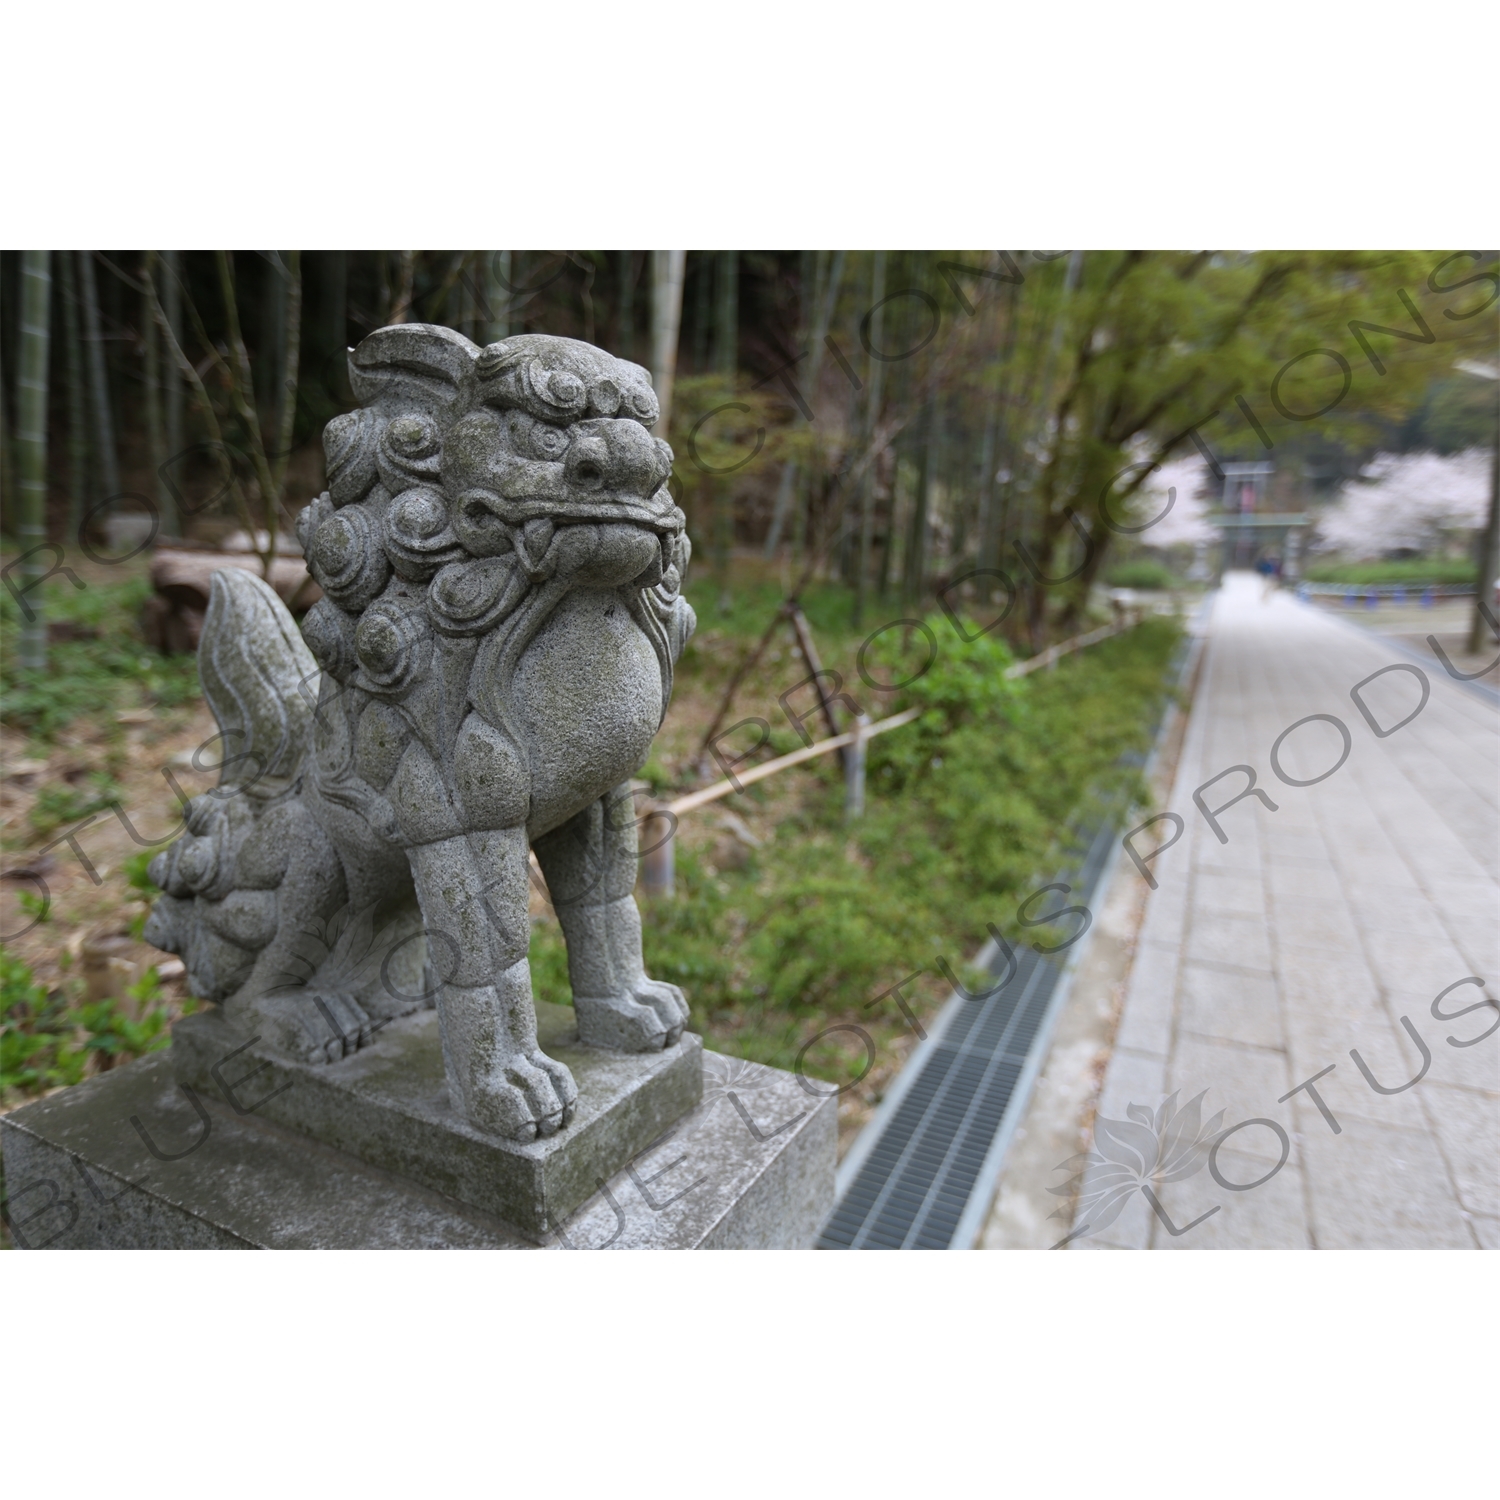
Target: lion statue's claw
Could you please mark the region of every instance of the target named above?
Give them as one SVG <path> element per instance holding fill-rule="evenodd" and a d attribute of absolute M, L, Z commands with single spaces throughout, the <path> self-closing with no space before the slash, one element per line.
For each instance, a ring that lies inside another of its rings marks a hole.
<path fill-rule="evenodd" d="M 248 1028 L 274 1052 L 306 1062 L 320 1064 L 336 1062 L 367 1044 L 377 1029 L 365 1009 L 349 994 L 301 990 L 290 993 L 270 994 L 248 1001 L 240 1027 Z"/>
<path fill-rule="evenodd" d="M 551 1136 L 571 1122 L 576 1108 L 577 1088 L 567 1068 L 536 1049 L 513 1057 L 499 1069 L 498 1076 L 470 1092 L 468 1115 L 479 1128 L 514 1140 L 525 1141 Z"/>

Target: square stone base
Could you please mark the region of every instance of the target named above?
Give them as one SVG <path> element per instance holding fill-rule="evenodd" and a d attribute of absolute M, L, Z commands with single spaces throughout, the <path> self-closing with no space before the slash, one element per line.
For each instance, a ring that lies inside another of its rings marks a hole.
<path fill-rule="evenodd" d="M 169 1051 L 152 1055 L 0 1117 L 13 1238 L 21 1248 L 533 1248 L 538 1239 L 495 1214 L 265 1118 L 263 1107 L 242 1115 L 222 1099 L 178 1083 Z M 589 1195 L 539 1237 L 544 1248 L 789 1248 L 810 1246 L 833 1205 L 836 1129 L 835 1099 L 785 1072 L 694 1050 L 703 1060 L 703 1100 L 613 1172 L 586 1184 Z M 261 1098 L 272 1076 L 263 1072 L 235 1092 L 244 1105 Z M 246 1052 L 222 1069 L 232 1086 L 242 1075 Z"/>
<path fill-rule="evenodd" d="M 538 1039 L 543 1051 L 569 1068 L 579 1089 L 575 1118 L 554 1136 L 521 1144 L 480 1131 L 454 1110 L 449 1100 L 436 1011 L 428 1009 L 389 1024 L 360 1052 L 333 1065 L 292 1063 L 243 1043 L 215 1010 L 187 1017 L 175 1025 L 170 1055 L 178 1080 L 248 1116 L 253 1114 L 501 1219 L 533 1239 L 545 1235 L 702 1099 L 702 1039 L 686 1032 L 675 1046 L 660 1052 L 627 1054 L 581 1045 L 571 1007 L 537 1004 Z"/>

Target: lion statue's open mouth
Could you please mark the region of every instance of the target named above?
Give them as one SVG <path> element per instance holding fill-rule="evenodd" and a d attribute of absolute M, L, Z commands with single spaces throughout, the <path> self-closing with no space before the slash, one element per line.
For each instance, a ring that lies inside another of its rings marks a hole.
<path fill-rule="evenodd" d="M 673 666 L 695 624 L 680 590 L 690 551 L 682 514 L 666 489 L 672 451 L 649 431 L 658 410 L 646 371 L 578 341 L 527 334 L 481 349 L 447 328 L 409 324 L 376 331 L 351 354 L 351 382 L 362 407 L 327 424 L 328 489 L 299 516 L 298 533 L 324 597 L 305 617 L 302 640 L 274 593 L 245 572 L 218 572 L 199 654 L 204 690 L 226 739 L 225 783 L 190 808 L 188 834 L 152 864 L 164 892 L 147 929 L 152 942 L 185 955 L 195 993 L 223 1003 L 230 1023 L 300 1057 L 337 1060 L 390 1016 L 436 1001 L 452 1099 L 480 1127 L 522 1139 L 567 1125 L 577 1094 L 567 1070 L 537 1049 L 527 959 L 527 849 L 534 846 L 563 928 L 582 1040 L 637 1051 L 674 1045 L 688 1016 L 680 991 L 645 976 L 633 894 L 636 836 L 628 780 L 644 761 L 671 694 Z M 371 952 L 384 944 L 401 959 L 353 963 L 346 934 L 357 929 Z"/>

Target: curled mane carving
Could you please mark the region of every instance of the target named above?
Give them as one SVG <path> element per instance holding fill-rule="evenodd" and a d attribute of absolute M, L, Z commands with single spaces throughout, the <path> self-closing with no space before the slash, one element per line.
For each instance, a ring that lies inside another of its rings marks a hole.
<path fill-rule="evenodd" d="M 451 329 L 415 324 L 377 330 L 350 355 L 351 384 L 364 406 L 329 423 L 324 436 L 330 490 L 304 512 L 298 532 L 325 597 L 308 615 L 303 632 L 322 669 L 344 686 L 401 704 L 430 664 L 424 648 L 432 633 L 450 642 L 483 637 L 460 692 L 496 730 L 514 734 L 506 708 L 521 654 L 571 587 L 609 577 L 652 647 L 662 677 L 662 715 L 670 696 L 674 660 L 691 628 L 679 589 L 689 553 L 682 515 L 665 488 L 671 450 L 648 434 L 659 410 L 646 371 L 575 340 L 521 335 L 481 349 Z M 638 558 L 642 566 L 629 578 L 609 576 Z M 443 702 L 438 718 L 450 723 L 459 704 Z M 448 670 L 443 697 L 452 700 L 459 688 Z"/>

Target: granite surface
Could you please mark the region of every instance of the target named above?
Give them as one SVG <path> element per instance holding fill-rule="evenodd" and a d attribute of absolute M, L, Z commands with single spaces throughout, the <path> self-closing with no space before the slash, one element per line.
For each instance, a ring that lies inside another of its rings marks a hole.
<path fill-rule="evenodd" d="M 240 1039 L 217 1011 L 192 1015 L 176 1024 L 170 1055 L 178 1078 L 208 1098 L 319 1141 L 505 1221 L 530 1237 L 541 1237 L 597 1191 L 597 1180 L 609 1178 L 698 1103 L 702 1095 L 702 1042 L 691 1033 L 661 1052 L 627 1053 L 582 1045 L 571 1007 L 536 1005 L 539 1045 L 569 1068 L 580 1089 L 576 1113 L 567 1128 L 527 1143 L 496 1137 L 478 1129 L 452 1106 L 436 1012 L 425 1011 L 393 1021 L 358 1052 L 331 1066 L 291 1061 Z"/>
<path fill-rule="evenodd" d="M 680 990 L 646 974 L 635 902 L 638 816 L 630 780 L 646 761 L 671 696 L 674 667 L 696 621 L 680 590 L 692 551 L 668 487 L 672 450 L 650 432 L 659 412 L 647 370 L 577 340 L 527 333 L 480 348 L 452 329 L 416 323 L 376 329 L 351 352 L 348 377 L 359 408 L 335 417 L 323 432 L 328 486 L 296 519 L 309 571 L 324 593 L 298 627 L 271 587 L 242 569 L 215 572 L 199 648 L 199 678 L 223 740 L 221 784 L 186 804 L 184 836 L 154 857 L 151 877 L 162 889 L 144 931 L 150 943 L 183 956 L 191 994 L 221 1005 L 226 1026 L 286 1060 L 328 1066 L 359 1052 L 398 1019 L 436 1007 L 451 1108 L 486 1134 L 526 1143 L 568 1130 L 578 1106 L 578 1080 L 538 1039 L 528 963 L 530 862 L 534 853 L 566 943 L 577 1025 L 588 1046 L 649 1053 L 676 1047 L 690 1013 Z"/>
<path fill-rule="evenodd" d="M 262 1108 L 239 1115 L 231 1105 L 176 1080 L 168 1054 L 157 1053 L 22 1108 L 0 1119 L 13 1236 L 22 1248 L 537 1248 L 537 1243 L 500 1218 L 263 1118 Z M 834 1200 L 836 1101 L 817 1085 L 757 1064 L 704 1052 L 702 1101 L 593 1189 L 592 1194 L 540 1240 L 552 1249 L 793 1248 L 810 1247 Z M 236 1094 L 248 1105 L 258 1098 L 262 1073 Z M 231 1082 L 242 1075 L 231 1064 L 223 1070 Z"/>

